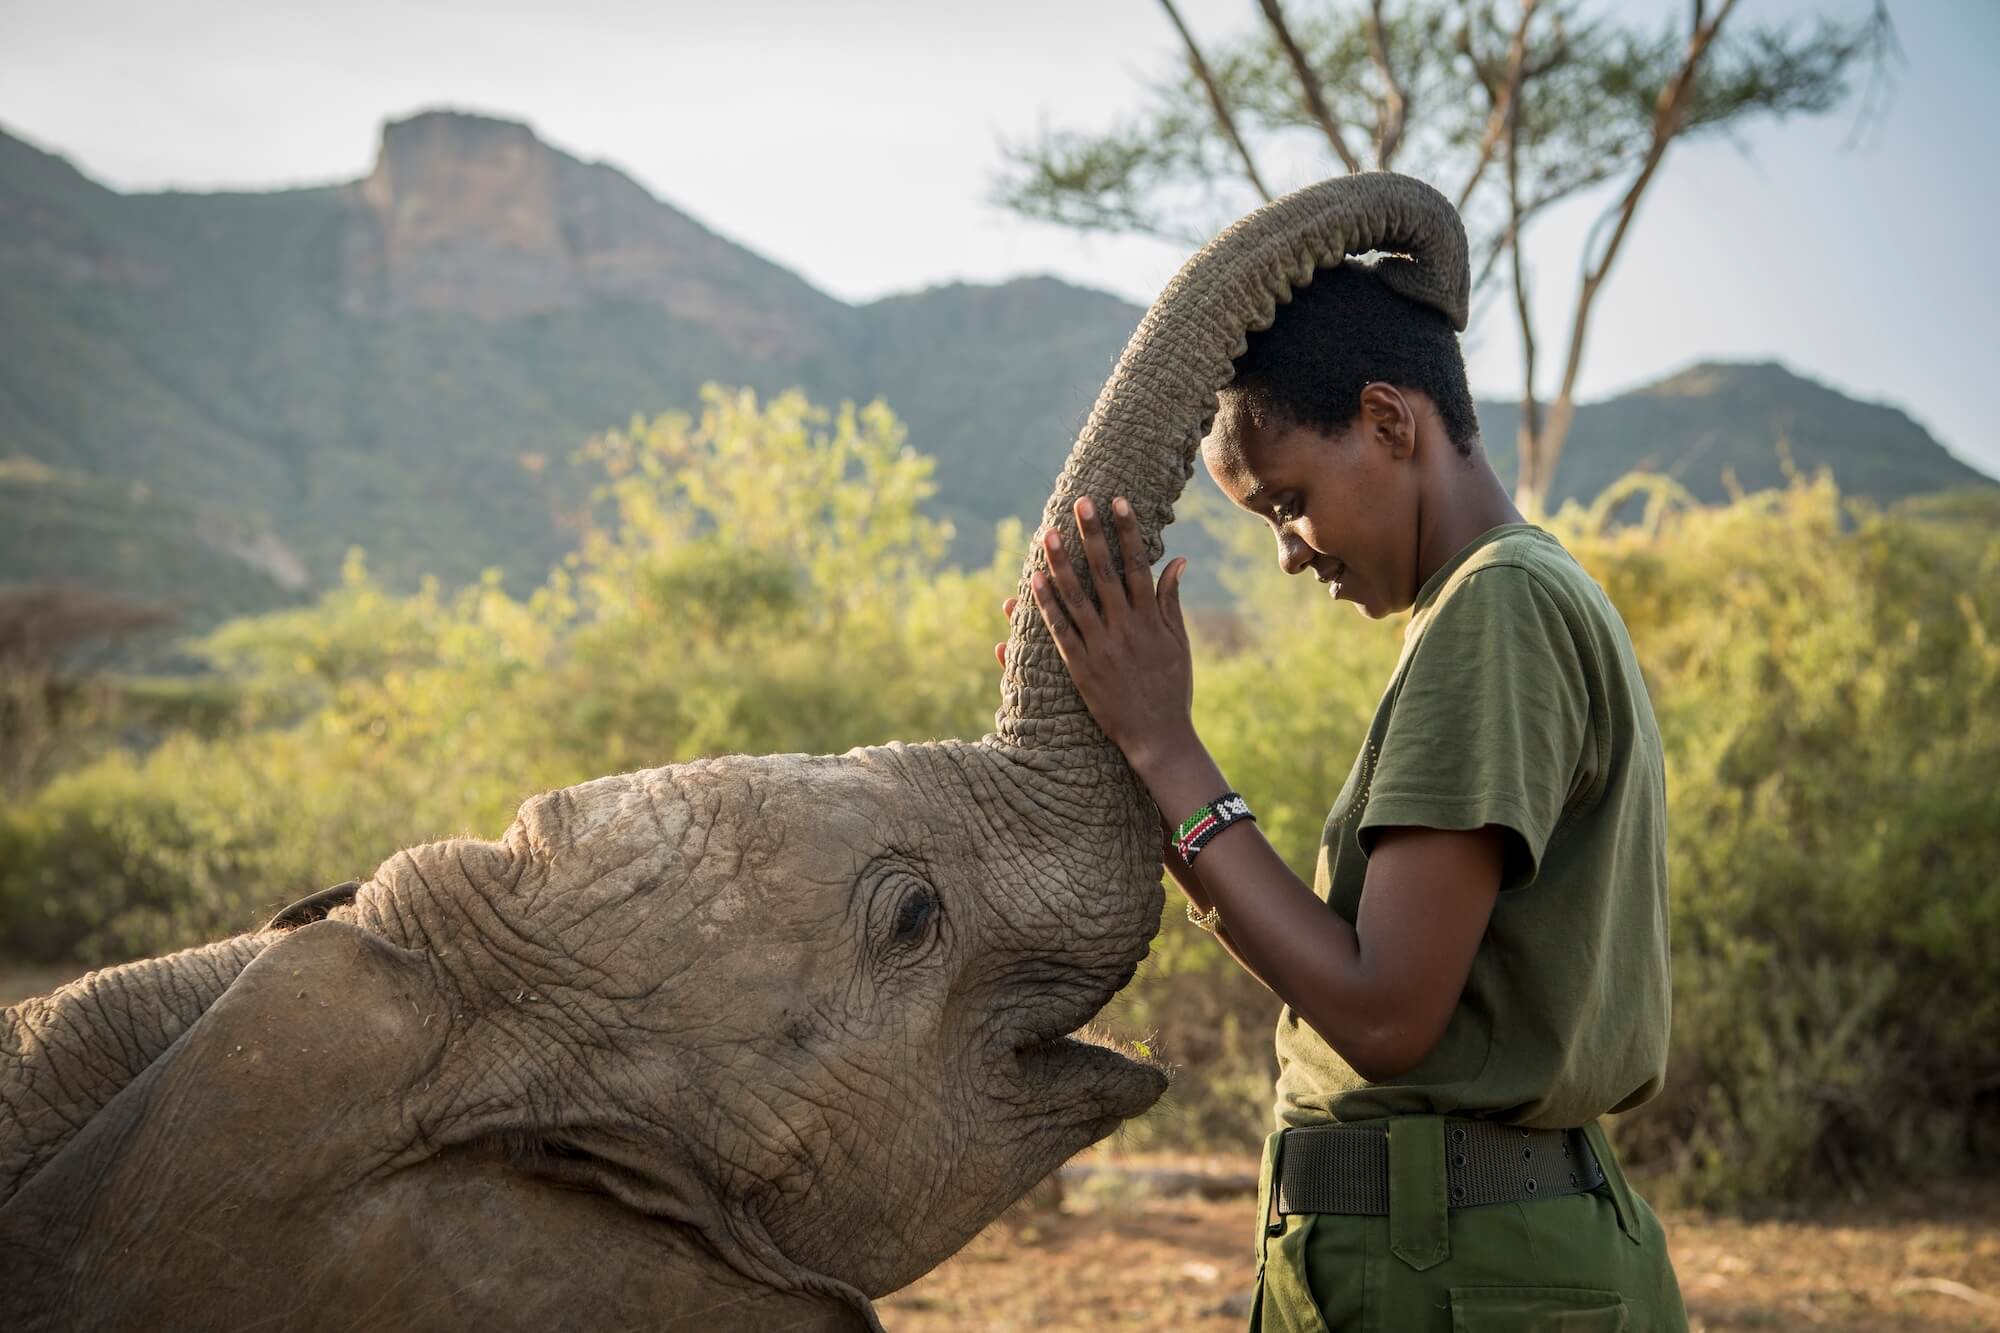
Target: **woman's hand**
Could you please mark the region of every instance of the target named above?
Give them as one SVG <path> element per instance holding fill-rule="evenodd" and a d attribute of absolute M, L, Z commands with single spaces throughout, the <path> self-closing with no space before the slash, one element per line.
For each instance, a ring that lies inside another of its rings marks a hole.
<path fill-rule="evenodd" d="M 1179 854 L 1176 838 L 1177 827 L 1163 810 L 1158 813 L 1163 860 L 1169 868 L 1188 869 Z M 1018 604 L 1018 597 L 1008 596 L 1001 604 L 1002 616 L 1010 621 Z M 993 648 L 996 661 L 1004 669 L 1007 645 L 1004 640 L 994 644 Z"/>
<path fill-rule="evenodd" d="M 1011 619 L 1018 604 L 1018 598 L 1014 596 L 1009 596 L 1001 603 L 1003 616 L 1011 623 Z M 999 665 L 1004 669 L 1007 642 L 1003 640 L 994 644 L 994 654 Z"/>
<path fill-rule="evenodd" d="M 1126 565 L 1123 579 L 1114 574 L 1096 507 L 1087 496 L 1076 501 L 1075 511 L 1091 582 L 1099 595 L 1096 607 L 1077 575 L 1056 530 L 1043 535 L 1051 572 L 1032 576 L 1029 591 L 1087 707 L 1109 739 L 1120 748 L 1142 779 L 1173 755 L 1200 749 L 1191 720 L 1192 670 L 1189 643 L 1178 594 L 1185 559 L 1171 561 L 1155 587 L 1149 571 L 1136 557 L 1144 548 L 1134 510 L 1121 496 L 1111 507 Z"/>

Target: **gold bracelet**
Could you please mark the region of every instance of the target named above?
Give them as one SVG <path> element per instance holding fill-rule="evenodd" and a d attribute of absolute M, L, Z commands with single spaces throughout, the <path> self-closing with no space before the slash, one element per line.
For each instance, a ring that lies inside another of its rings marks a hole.
<path fill-rule="evenodd" d="M 1186 915 L 1190 923 L 1212 934 L 1216 932 L 1216 928 L 1219 920 L 1219 908 L 1212 907 L 1204 913 L 1197 911 L 1193 902 L 1189 900 L 1186 905 Z"/>

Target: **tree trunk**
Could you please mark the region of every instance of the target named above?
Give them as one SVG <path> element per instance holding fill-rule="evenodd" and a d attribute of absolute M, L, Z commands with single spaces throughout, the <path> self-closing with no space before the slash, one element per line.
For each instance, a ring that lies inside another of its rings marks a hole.
<path fill-rule="evenodd" d="M 1718 32 L 1735 7 L 1736 0 L 1725 0 L 1712 17 L 1705 17 L 1705 6 L 1697 0 L 1688 43 L 1681 65 L 1656 98 L 1651 144 L 1638 170 L 1613 211 L 1599 221 L 1612 224 L 1602 250 L 1592 257 L 1597 228 L 1586 241 L 1584 270 L 1572 318 L 1562 381 L 1544 422 L 1530 432 L 1525 402 L 1517 502 L 1526 514 L 1545 510 L 1559 460 L 1574 418 L 1574 400 L 1593 304 L 1610 272 L 1642 200 L 1670 144 L 1685 128 L 1687 108 L 1704 58 Z M 1519 229 L 1512 238 L 1518 255 Z"/>

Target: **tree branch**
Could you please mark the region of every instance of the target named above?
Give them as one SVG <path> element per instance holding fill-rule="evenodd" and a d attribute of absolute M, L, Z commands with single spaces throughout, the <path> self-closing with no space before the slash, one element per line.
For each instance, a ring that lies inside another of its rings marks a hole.
<path fill-rule="evenodd" d="M 1491 279 L 1500 257 L 1507 252 L 1517 236 L 1523 234 L 1528 221 L 1552 205 L 1569 196 L 1572 190 L 1563 190 L 1533 198 L 1521 205 L 1516 216 L 1512 217 L 1507 226 L 1500 229 L 1486 246 L 1470 285 L 1476 293 Z"/>
<path fill-rule="evenodd" d="M 1593 304 L 1625 239 L 1640 202 L 1669 146 L 1685 125 L 1685 115 L 1703 59 L 1718 32 L 1735 7 L 1737 0 L 1724 0 L 1711 18 L 1705 18 L 1704 0 L 1694 0 L 1695 22 L 1680 66 L 1656 99 L 1651 141 L 1642 164 L 1612 214 L 1616 221 L 1600 254 L 1591 259 L 1592 244 L 1586 243 L 1583 276 L 1573 315 L 1563 375 L 1540 446 L 1539 472 L 1544 484 L 1552 477 L 1574 415 L 1574 395 Z"/>
<path fill-rule="evenodd" d="M 1546 489 L 1539 457 L 1541 436 L 1540 408 L 1536 393 L 1536 346 L 1525 267 L 1520 242 L 1523 217 L 1519 180 L 1520 116 L 1512 108 L 1506 118 L 1505 168 L 1509 215 L 1508 234 L 1515 308 L 1522 346 L 1522 389 L 1517 436 L 1517 492 L 1538 502 Z M 1524 0 L 1524 8 L 1532 8 L 1533 0 Z M 1518 78 L 1518 56 L 1514 66 Z M 1510 98 L 1510 107 L 1518 105 Z"/>
<path fill-rule="evenodd" d="M 1172 0 L 1159 0 L 1181 37 L 1186 49 L 1190 69 L 1204 88 L 1219 126 L 1236 151 L 1248 180 L 1264 201 L 1269 202 L 1273 197 L 1263 182 L 1254 160 L 1238 131 L 1218 85 L 1192 34 L 1183 21 Z"/>
<path fill-rule="evenodd" d="M 1384 85 L 1375 144 L 1377 169 L 1388 170 L 1404 134 L 1407 105 L 1406 95 L 1393 70 L 1388 53 L 1383 16 L 1384 0 L 1371 0 L 1368 30 L 1370 54 Z"/>
<path fill-rule="evenodd" d="M 1521 14 L 1509 45 L 1505 78 L 1496 82 L 1488 80 L 1472 47 L 1469 26 L 1465 48 L 1482 83 L 1487 89 L 1491 106 L 1475 162 L 1455 201 L 1456 207 L 1462 210 L 1483 177 L 1511 117 L 1512 107 L 1519 94 L 1526 67 L 1526 34 L 1538 0 L 1521 0 Z"/>
<path fill-rule="evenodd" d="M 1276 39 L 1288 58 L 1300 87 L 1303 101 L 1332 148 L 1350 174 L 1363 171 L 1362 165 L 1345 142 L 1343 129 L 1325 101 L 1320 80 L 1296 42 L 1282 13 L 1279 0 L 1260 0 L 1261 7 Z"/>

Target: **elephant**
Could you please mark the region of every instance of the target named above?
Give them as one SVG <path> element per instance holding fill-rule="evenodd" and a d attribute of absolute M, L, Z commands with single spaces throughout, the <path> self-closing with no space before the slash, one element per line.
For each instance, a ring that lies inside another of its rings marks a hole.
<path fill-rule="evenodd" d="M 729 756 L 613 776 L 530 797 L 498 841 L 458 839 L 398 851 L 368 877 L 236 938 L 98 972 L 8 1010 L 0 1027 L 0 1327 L 879 1329 L 871 1301 L 929 1271 L 1068 1157 L 1156 1103 L 1167 1075 L 1130 1051 L 1077 1036 L 1144 960 L 1162 909 L 1159 815 L 1081 703 L 1046 629 L 1025 597 L 1013 614 L 993 732 L 980 740 L 881 745 L 834 756 Z M 1468 277 L 1463 229 L 1448 200 L 1417 180 L 1376 172 L 1321 182 L 1252 212 L 1194 255 L 1142 319 L 1081 431 L 1043 516 L 1067 529 L 1077 496 L 1130 499 L 1152 563 L 1244 339 L 1320 267 L 1372 250 L 1392 285 L 1465 323 Z"/>

